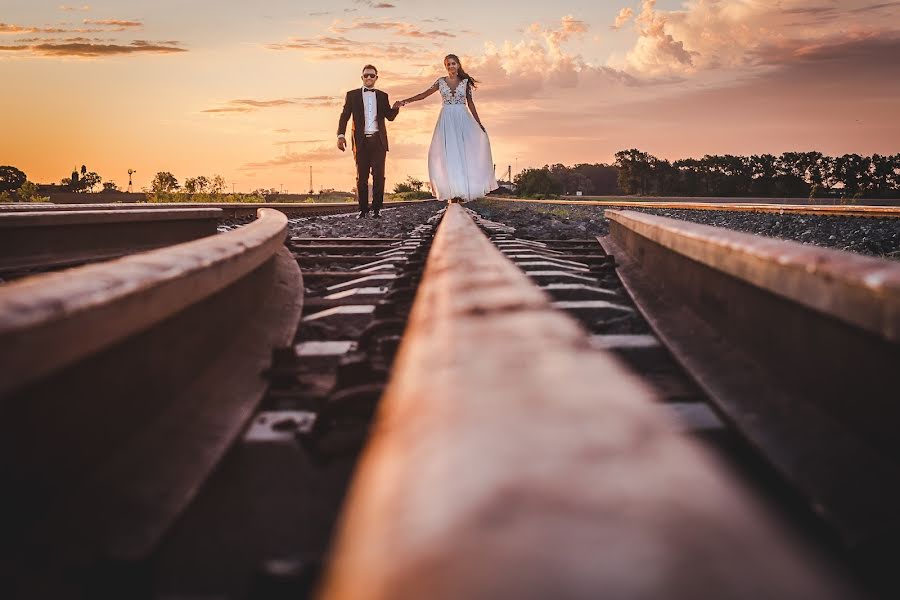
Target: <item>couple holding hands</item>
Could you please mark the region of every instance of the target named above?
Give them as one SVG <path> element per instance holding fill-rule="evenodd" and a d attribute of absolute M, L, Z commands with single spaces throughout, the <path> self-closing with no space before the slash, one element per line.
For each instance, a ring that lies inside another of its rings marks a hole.
<path fill-rule="evenodd" d="M 386 153 L 389 149 L 385 120 L 394 121 L 402 106 L 426 98 L 437 91 L 441 93 L 443 105 L 436 124 L 428 155 L 428 170 L 432 192 L 438 200 L 470 200 L 480 197 L 497 188 L 488 136 L 478 116 L 472 94 L 478 82 L 465 72 L 457 55 L 450 54 L 443 59 L 448 76 L 439 78 L 424 92 L 390 105 L 387 93 L 374 88 L 379 73 L 373 65 L 365 65 L 362 74 L 363 87 L 347 92 L 344 106 L 339 120 L 337 147 L 343 152 L 346 148 L 346 126 L 352 115 L 352 142 L 357 171 L 357 194 L 360 211 L 358 218 L 366 217 L 369 211 L 368 182 L 370 172 L 372 177 L 372 210 L 374 218 L 380 217 L 384 191 Z"/>

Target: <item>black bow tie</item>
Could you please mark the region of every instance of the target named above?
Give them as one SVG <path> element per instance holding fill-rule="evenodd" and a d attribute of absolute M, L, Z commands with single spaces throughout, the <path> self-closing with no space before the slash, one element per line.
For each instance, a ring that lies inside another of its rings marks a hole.
<path fill-rule="evenodd" d="M 373 93 L 377 90 L 373 89 L 369 89 L 367 88 L 362 90 L 364 91 L 362 92 L 371 92 Z"/>

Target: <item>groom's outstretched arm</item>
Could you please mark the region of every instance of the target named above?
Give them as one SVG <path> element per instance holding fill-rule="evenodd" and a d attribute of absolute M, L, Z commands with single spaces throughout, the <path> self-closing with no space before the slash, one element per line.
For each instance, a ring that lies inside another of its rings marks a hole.
<path fill-rule="evenodd" d="M 385 114 L 385 116 L 389 121 L 393 121 L 399 113 L 399 103 L 395 103 L 395 106 L 391 107 L 389 97 L 385 92 L 386 103 L 389 107 Z"/>

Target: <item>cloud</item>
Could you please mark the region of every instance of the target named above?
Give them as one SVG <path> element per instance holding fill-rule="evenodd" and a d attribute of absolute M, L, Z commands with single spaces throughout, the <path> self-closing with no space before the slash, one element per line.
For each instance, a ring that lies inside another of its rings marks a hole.
<path fill-rule="evenodd" d="M 272 132 L 282 134 L 286 134 L 291 133 L 291 129 L 282 128 L 278 128 L 280 129 L 276 129 Z"/>
<path fill-rule="evenodd" d="M 64 11 L 90 11 L 91 9 L 90 5 L 83 5 L 80 7 L 76 7 L 65 5 L 60 5 L 57 10 Z"/>
<path fill-rule="evenodd" d="M 844 40 L 897 31 L 900 26 L 900 2 L 873 3 L 869 0 L 823 0 L 820 4 L 811 6 L 807 0 L 744 0 L 740 3 L 723 0 L 688 0 L 680 10 L 667 11 L 656 9 L 656 0 L 643 0 L 641 12 L 634 18 L 638 37 L 633 47 L 622 57 L 614 57 L 608 64 L 640 76 L 674 74 L 688 75 L 717 70 L 752 70 L 764 64 L 788 63 L 806 47 L 838 44 Z"/>
<path fill-rule="evenodd" d="M 418 58 L 422 55 L 423 49 L 419 46 L 403 42 L 375 43 L 360 42 L 344 37 L 318 36 L 314 38 L 291 38 L 286 42 L 266 45 L 269 50 L 296 50 L 306 52 L 310 60 L 329 60 L 358 59 L 369 60 L 374 56 L 389 60 L 410 60 Z"/>
<path fill-rule="evenodd" d="M 329 29 L 332 33 L 341 34 L 355 30 L 387 31 L 399 37 L 426 38 L 435 38 L 439 37 L 448 38 L 456 38 L 455 34 L 445 31 L 435 30 L 427 31 L 423 31 L 417 26 L 411 23 L 391 21 L 363 21 L 356 18 L 352 23 L 346 24 L 339 20 L 335 21 Z"/>
<path fill-rule="evenodd" d="M 139 21 L 135 21 L 111 19 L 94 20 L 92 19 L 84 19 L 83 24 L 94 25 L 115 26 L 123 28 L 139 28 L 143 26 L 143 23 Z"/>
<path fill-rule="evenodd" d="M 298 105 L 310 108 L 335 106 L 339 104 L 339 98 L 331 96 L 308 96 L 310 97 L 286 98 L 267 100 L 237 99 L 228 101 L 225 106 L 202 110 L 203 113 L 225 114 L 230 113 L 246 113 L 255 112 L 261 109 Z M 285 129 L 277 131 L 287 133 L 290 131 Z"/>
<path fill-rule="evenodd" d="M 634 12 L 631 7 L 627 7 L 621 9 L 618 14 L 613 25 L 612 24 L 611 28 L 616 30 L 620 29 L 634 16 Z"/>
<path fill-rule="evenodd" d="M 46 33 L 65 33 L 79 30 L 74 30 L 59 28 L 40 28 L 36 27 L 13 25 L 15 24 L 0 23 L 0 34 L 11 34 Z M 100 30 L 90 30 L 99 32 Z"/>
<path fill-rule="evenodd" d="M 397 7 L 393 4 L 382 2 L 376 2 L 373 0 L 355 0 L 355 3 L 358 4 L 365 5 L 371 8 L 382 9 L 387 9 Z"/>
<path fill-rule="evenodd" d="M 287 152 L 274 158 L 266 160 L 253 162 L 249 162 L 240 167 L 240 171 L 275 168 L 297 165 L 299 164 L 306 165 L 317 163 L 337 161 L 345 158 L 345 153 L 339 152 L 333 144 L 327 144 L 323 143 L 309 150 L 301 152 Z"/>
<path fill-rule="evenodd" d="M 0 47 L 4 51 L 27 51 L 34 56 L 88 58 L 142 53 L 161 54 L 166 54 L 186 52 L 186 49 L 178 47 L 176 42 L 155 43 L 142 40 L 137 40 L 128 45 L 76 42 L 54 43 L 45 43 L 30 45 L 11 46 Z"/>

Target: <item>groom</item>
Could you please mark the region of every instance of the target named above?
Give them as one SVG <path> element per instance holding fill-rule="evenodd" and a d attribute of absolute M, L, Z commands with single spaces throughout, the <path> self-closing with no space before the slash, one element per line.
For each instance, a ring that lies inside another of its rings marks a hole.
<path fill-rule="evenodd" d="M 378 75 L 377 69 L 371 65 L 366 65 L 363 69 L 361 78 L 363 83 L 362 87 L 347 92 L 343 109 L 339 121 L 337 146 L 340 151 L 345 151 L 346 145 L 345 131 L 349 118 L 353 116 L 352 131 L 353 150 L 357 169 L 357 193 L 360 212 L 356 218 L 365 218 L 369 212 L 368 191 L 368 182 L 370 170 L 372 175 L 372 209 L 374 218 L 379 218 L 384 195 L 386 153 L 389 149 L 385 122 L 385 118 L 393 122 L 399 111 L 399 101 L 391 107 L 386 93 L 374 88 Z"/>

